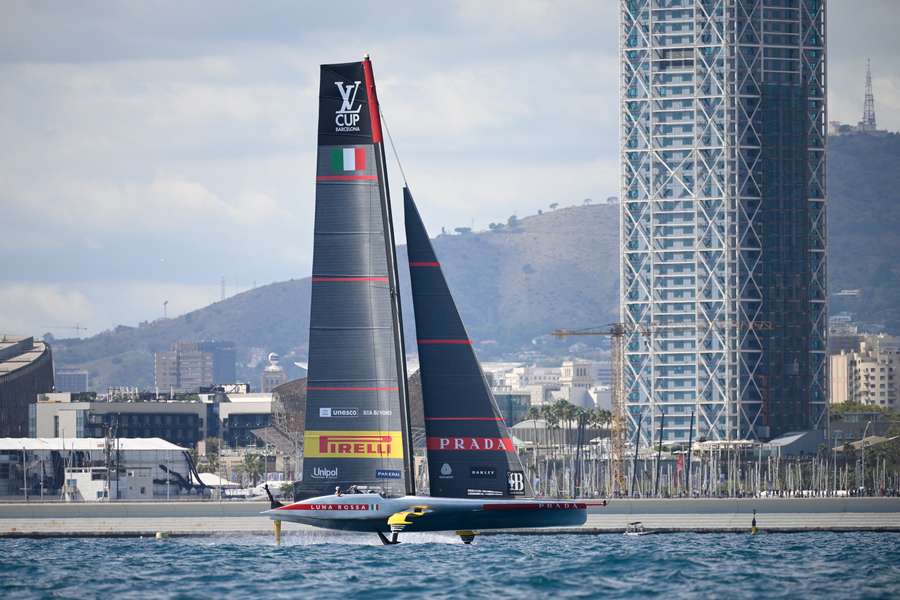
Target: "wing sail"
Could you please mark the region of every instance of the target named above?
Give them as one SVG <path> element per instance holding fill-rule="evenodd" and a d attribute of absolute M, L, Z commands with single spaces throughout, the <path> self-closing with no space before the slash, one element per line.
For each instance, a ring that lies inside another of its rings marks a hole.
<path fill-rule="evenodd" d="M 320 495 L 352 483 L 382 487 L 390 496 L 413 492 L 408 439 L 408 406 L 395 251 L 380 121 L 370 61 L 321 66 L 321 76 L 307 402 L 302 489 L 303 494 Z"/>
<path fill-rule="evenodd" d="M 405 225 L 423 396 L 430 489 L 432 496 L 468 498 L 533 496 L 508 430 L 485 379 L 410 191 L 404 187 Z"/>

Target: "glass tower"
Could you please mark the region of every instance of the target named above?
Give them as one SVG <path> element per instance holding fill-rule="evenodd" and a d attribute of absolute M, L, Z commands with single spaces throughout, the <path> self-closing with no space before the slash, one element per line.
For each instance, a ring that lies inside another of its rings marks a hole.
<path fill-rule="evenodd" d="M 640 420 L 642 444 L 658 439 L 661 415 L 665 414 L 664 440 L 687 442 L 694 412 L 694 440 L 767 439 L 786 432 L 825 427 L 827 419 L 826 371 L 825 52 L 825 2 L 821 0 L 621 0 L 620 20 L 621 86 L 621 317 L 625 327 L 624 379 L 626 420 L 632 441 Z"/>

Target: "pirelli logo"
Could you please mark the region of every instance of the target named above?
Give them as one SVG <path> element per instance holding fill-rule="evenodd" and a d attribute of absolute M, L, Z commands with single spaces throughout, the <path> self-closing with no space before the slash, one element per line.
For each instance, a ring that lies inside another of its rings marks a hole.
<path fill-rule="evenodd" d="M 315 458 L 403 458 L 402 436 L 400 432 L 364 431 L 307 431 L 304 435 L 304 456 Z"/>

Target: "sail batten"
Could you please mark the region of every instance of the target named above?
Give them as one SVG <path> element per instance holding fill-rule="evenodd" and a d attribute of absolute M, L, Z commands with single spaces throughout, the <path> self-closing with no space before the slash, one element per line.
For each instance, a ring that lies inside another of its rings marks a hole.
<path fill-rule="evenodd" d="M 515 497 L 529 494 L 531 487 L 526 480 L 511 437 L 474 353 L 472 342 L 465 329 L 410 191 L 404 188 L 405 223 L 421 376 L 431 496 L 450 497 Z"/>
<path fill-rule="evenodd" d="M 412 473 L 408 466 L 407 401 L 403 342 L 400 331 L 395 252 L 377 102 L 370 61 L 321 66 L 315 219 L 303 479 L 299 487 L 307 495 L 321 495 L 351 484 L 381 487 L 388 495 L 401 495 L 411 490 Z"/>

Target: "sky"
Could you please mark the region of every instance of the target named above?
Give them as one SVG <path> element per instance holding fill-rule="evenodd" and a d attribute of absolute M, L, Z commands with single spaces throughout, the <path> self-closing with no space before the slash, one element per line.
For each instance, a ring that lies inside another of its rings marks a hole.
<path fill-rule="evenodd" d="M 432 234 L 463 225 L 483 229 L 491 222 L 527 215 L 556 202 L 564 206 L 618 195 L 618 118 L 617 1 L 304 2 L 284 1 L 228 2 L 4 0 L 0 10 L 0 333 L 92 335 L 119 324 L 133 325 L 162 316 L 166 300 L 169 317 L 218 301 L 223 277 L 227 296 L 265 283 L 308 276 L 311 267 L 318 73 L 320 63 L 353 61 L 370 52 L 384 115 L 409 183 Z M 900 130 L 900 2 L 889 0 L 829 0 L 829 119 L 855 123 L 861 117 L 866 57 L 871 59 L 879 127 Z M 399 170 L 390 172 L 397 224 L 402 223 Z"/>

